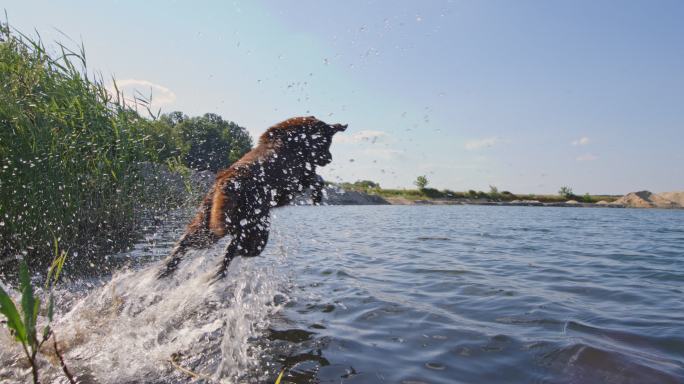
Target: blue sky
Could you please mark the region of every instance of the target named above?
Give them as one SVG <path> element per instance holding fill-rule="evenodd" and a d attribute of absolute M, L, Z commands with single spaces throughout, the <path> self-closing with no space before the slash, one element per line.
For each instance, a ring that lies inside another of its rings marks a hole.
<path fill-rule="evenodd" d="M 126 91 L 152 92 L 155 105 L 165 111 L 180 110 L 191 115 L 215 112 L 246 127 L 255 136 L 276 122 L 292 116 L 312 114 L 325 121 L 349 123 L 349 130 L 333 146 L 334 162 L 320 172 L 331 181 L 377 180 L 385 187 L 411 187 L 417 175 L 427 174 L 431 186 L 456 190 L 497 188 L 520 193 L 554 193 L 563 185 L 570 185 L 576 193 L 624 193 L 645 188 L 654 191 L 684 190 L 684 14 L 684 2 L 678 1 L 322 1 L 177 2 L 173 1 L 8 1 L 3 2 L 11 25 L 26 33 L 37 29 L 45 40 L 68 42 L 57 29 L 86 48 L 89 70 L 115 77 Z"/>

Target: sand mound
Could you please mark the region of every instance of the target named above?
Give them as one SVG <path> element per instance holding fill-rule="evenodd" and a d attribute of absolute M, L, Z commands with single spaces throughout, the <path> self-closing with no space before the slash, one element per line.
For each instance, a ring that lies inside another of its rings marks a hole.
<path fill-rule="evenodd" d="M 678 204 L 679 206 L 684 207 L 684 191 L 677 191 L 673 192 L 666 192 L 658 194 L 658 196 Z"/>
<path fill-rule="evenodd" d="M 629 193 L 614 202 L 614 204 L 618 204 L 634 208 L 680 208 L 684 205 L 679 204 L 679 203 L 666 198 L 661 195 L 655 194 L 649 191 L 641 191 Z M 684 197 L 679 191 L 680 197 Z"/>

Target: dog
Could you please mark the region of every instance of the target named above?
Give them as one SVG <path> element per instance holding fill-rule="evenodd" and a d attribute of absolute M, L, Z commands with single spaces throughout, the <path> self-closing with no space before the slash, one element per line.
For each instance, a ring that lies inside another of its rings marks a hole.
<path fill-rule="evenodd" d="M 320 204 L 322 197 L 323 180 L 316 172 L 316 167 L 328 165 L 332 160 L 330 148 L 334 134 L 346 130 L 347 125 L 338 124 L 330 125 L 312 116 L 291 118 L 273 126 L 260 136 L 257 146 L 228 168 L 218 172 L 215 183 L 203 200 L 197 213 L 165 262 L 159 277 L 169 276 L 176 270 L 184 254 L 190 249 L 200 249 L 209 247 L 228 234 L 232 238 L 226 249 L 224 257 L 217 274 L 217 278 L 225 276 L 229 264 L 235 256 L 251 257 L 259 255 L 265 247 L 268 240 L 270 223 L 269 218 L 270 209 L 286 205 L 298 194 L 311 187 L 313 204 Z"/>

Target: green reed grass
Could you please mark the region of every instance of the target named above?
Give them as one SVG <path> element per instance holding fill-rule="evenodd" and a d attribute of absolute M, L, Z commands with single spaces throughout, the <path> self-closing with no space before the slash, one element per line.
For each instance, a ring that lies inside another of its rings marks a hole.
<path fill-rule="evenodd" d="M 6 318 L 7 327 L 16 342 L 21 346 L 25 356 L 30 365 L 34 384 L 39 384 L 38 353 L 46 353 L 41 347 L 52 337 L 54 351 L 59 360 L 63 373 L 70 383 L 76 382 L 65 362 L 62 354 L 59 350 L 55 335 L 51 327 L 54 313 L 54 304 L 53 287 L 58 281 L 67 256 L 66 252 L 59 249 L 58 241 L 54 239 L 54 258 L 50 266 L 45 284 L 45 291 L 47 295 L 47 305 L 41 310 L 41 299 L 34 291 L 26 262 L 22 260 L 19 269 L 20 311 L 8 293 L 0 285 L 0 314 Z M 41 330 L 38 329 L 38 316 L 42 311 L 45 318 Z"/>
<path fill-rule="evenodd" d="M 144 161 L 155 161 L 157 155 L 146 133 L 154 122 L 140 117 L 132 107 L 127 106 L 119 91 L 109 92 L 102 80 L 88 74 L 83 48 L 75 52 L 58 43 L 56 53 L 49 52 L 40 39 L 27 36 L 2 25 L 0 35 L 0 270 L 15 269 L 17 255 L 23 254 L 31 267 L 48 266 L 53 236 L 78 256 L 71 259 L 69 264 L 90 263 L 87 256 L 127 246 L 135 237 L 136 220 L 135 209 L 146 197 L 139 175 L 139 164 Z"/>

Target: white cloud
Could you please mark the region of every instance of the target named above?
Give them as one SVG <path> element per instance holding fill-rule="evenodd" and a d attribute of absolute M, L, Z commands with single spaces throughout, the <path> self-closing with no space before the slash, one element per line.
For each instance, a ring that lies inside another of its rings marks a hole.
<path fill-rule="evenodd" d="M 498 137 L 488 137 L 490 138 L 475 139 L 466 141 L 465 145 L 465 149 L 470 150 L 476 150 L 484 148 L 488 148 L 493 146 L 499 143 Z"/>
<path fill-rule="evenodd" d="M 176 99 L 175 93 L 166 87 L 146 80 L 134 79 L 124 79 L 122 80 L 116 80 L 116 86 L 123 95 L 127 103 L 135 103 L 135 98 L 141 98 L 145 100 L 151 96 L 152 98 L 150 107 L 153 109 L 157 109 L 165 105 L 174 103 Z M 110 93 L 115 94 L 114 83 L 109 88 Z"/>
<path fill-rule="evenodd" d="M 387 133 L 382 131 L 364 130 L 353 134 L 353 135 L 346 134 L 340 133 L 342 134 L 335 135 L 333 141 L 337 143 L 351 143 L 368 142 L 373 144 L 377 142 L 380 142 L 388 137 Z"/>
<path fill-rule="evenodd" d="M 579 161 L 593 161 L 598 159 L 598 157 L 592 154 L 587 153 L 587 154 L 582 155 L 577 157 L 576 160 Z"/>
<path fill-rule="evenodd" d="M 590 139 L 587 137 L 585 136 L 571 142 L 571 145 L 576 146 L 582 146 L 586 145 L 590 143 Z"/>

